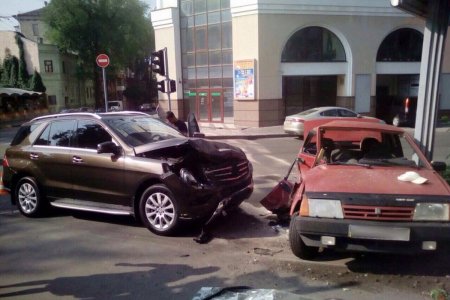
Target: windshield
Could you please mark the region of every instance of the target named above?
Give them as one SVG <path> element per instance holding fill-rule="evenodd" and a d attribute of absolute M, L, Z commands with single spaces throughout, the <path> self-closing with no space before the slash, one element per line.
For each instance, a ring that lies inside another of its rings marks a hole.
<path fill-rule="evenodd" d="M 395 166 L 412 167 L 416 168 L 425 166 L 424 162 L 420 160 L 420 157 L 407 138 L 405 134 L 393 133 L 354 129 L 350 130 L 334 130 L 327 130 L 322 134 L 321 145 L 323 156 L 323 162 L 330 164 L 355 164 L 367 166 L 372 166 L 376 165 L 383 166 Z"/>
<path fill-rule="evenodd" d="M 110 117 L 105 117 L 104 120 L 115 133 L 119 135 L 124 142 L 133 147 L 169 139 L 183 137 L 185 137 L 175 129 L 171 127 L 159 120 L 154 118 L 143 116 L 112 116 Z"/>

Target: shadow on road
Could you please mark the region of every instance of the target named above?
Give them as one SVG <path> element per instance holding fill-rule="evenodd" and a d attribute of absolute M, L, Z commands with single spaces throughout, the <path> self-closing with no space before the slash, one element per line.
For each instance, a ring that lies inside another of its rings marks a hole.
<path fill-rule="evenodd" d="M 358 285 L 353 282 L 342 283 L 325 287 L 310 286 L 302 282 L 297 276 L 281 277 L 275 274 L 268 274 L 267 270 L 253 272 L 239 276 L 233 279 L 220 277 L 220 268 L 216 266 L 202 267 L 197 268 L 184 264 L 168 264 L 146 263 L 141 264 L 117 263 L 117 272 L 81 276 L 61 277 L 53 279 L 21 282 L 0 286 L 0 290 L 12 290 L 7 292 L 0 292 L 0 298 L 8 297 L 34 296 L 39 299 L 39 294 L 46 293 L 59 297 L 70 296 L 79 299 L 112 299 L 116 298 L 125 299 L 191 299 L 201 287 L 221 287 L 237 285 L 265 289 L 291 290 L 299 295 L 310 293 L 337 290 L 345 287 Z M 128 268 L 133 270 L 123 272 Z"/>

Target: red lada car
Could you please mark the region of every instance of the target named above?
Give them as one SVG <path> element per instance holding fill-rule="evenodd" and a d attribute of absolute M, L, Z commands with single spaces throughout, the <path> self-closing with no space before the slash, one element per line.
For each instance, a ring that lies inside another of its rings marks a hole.
<path fill-rule="evenodd" d="M 277 214 L 289 213 L 291 217 L 289 236 L 291 248 L 295 255 L 304 259 L 309 259 L 315 256 L 320 248 L 329 248 L 359 251 L 386 252 L 415 252 L 440 250 L 450 246 L 450 187 L 438 172 L 446 169 L 445 162 L 429 163 L 415 143 L 412 137 L 402 130 L 390 125 L 353 121 L 332 121 L 312 129 L 307 136 L 298 156 L 297 163 L 300 175 L 296 183 L 286 183 L 280 186 L 291 190 L 289 197 L 280 197 L 281 193 L 272 193 L 260 202 L 267 208 Z"/>

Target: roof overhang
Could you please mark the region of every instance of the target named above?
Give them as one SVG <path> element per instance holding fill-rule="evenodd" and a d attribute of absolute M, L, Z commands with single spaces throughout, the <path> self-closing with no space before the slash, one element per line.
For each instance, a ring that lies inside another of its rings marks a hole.
<path fill-rule="evenodd" d="M 41 92 L 30 91 L 22 89 L 16 88 L 0 88 L 0 96 L 38 96 L 42 94 Z"/>

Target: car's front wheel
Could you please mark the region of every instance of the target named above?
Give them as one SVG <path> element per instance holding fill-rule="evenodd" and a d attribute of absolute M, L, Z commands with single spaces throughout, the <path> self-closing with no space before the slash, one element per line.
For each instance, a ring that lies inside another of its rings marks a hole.
<path fill-rule="evenodd" d="M 139 210 L 141 219 L 147 228 L 151 231 L 159 235 L 169 235 L 175 232 L 179 223 L 179 207 L 177 202 L 171 191 L 166 186 L 161 184 L 157 184 L 149 187 L 145 190 L 140 199 Z"/>
<path fill-rule="evenodd" d="M 39 188 L 35 180 L 31 177 L 24 177 L 19 180 L 16 186 L 14 195 L 19 209 L 22 214 L 28 217 L 36 217 L 42 215 L 44 208 L 45 204 L 40 192 Z"/>
<path fill-rule="evenodd" d="M 302 259 L 308 260 L 314 258 L 318 253 L 319 248 L 307 246 L 302 240 L 300 235 L 295 227 L 295 219 L 300 217 L 296 214 L 291 217 L 291 218 L 289 230 L 289 240 L 291 249 L 294 254 L 298 257 Z"/>

